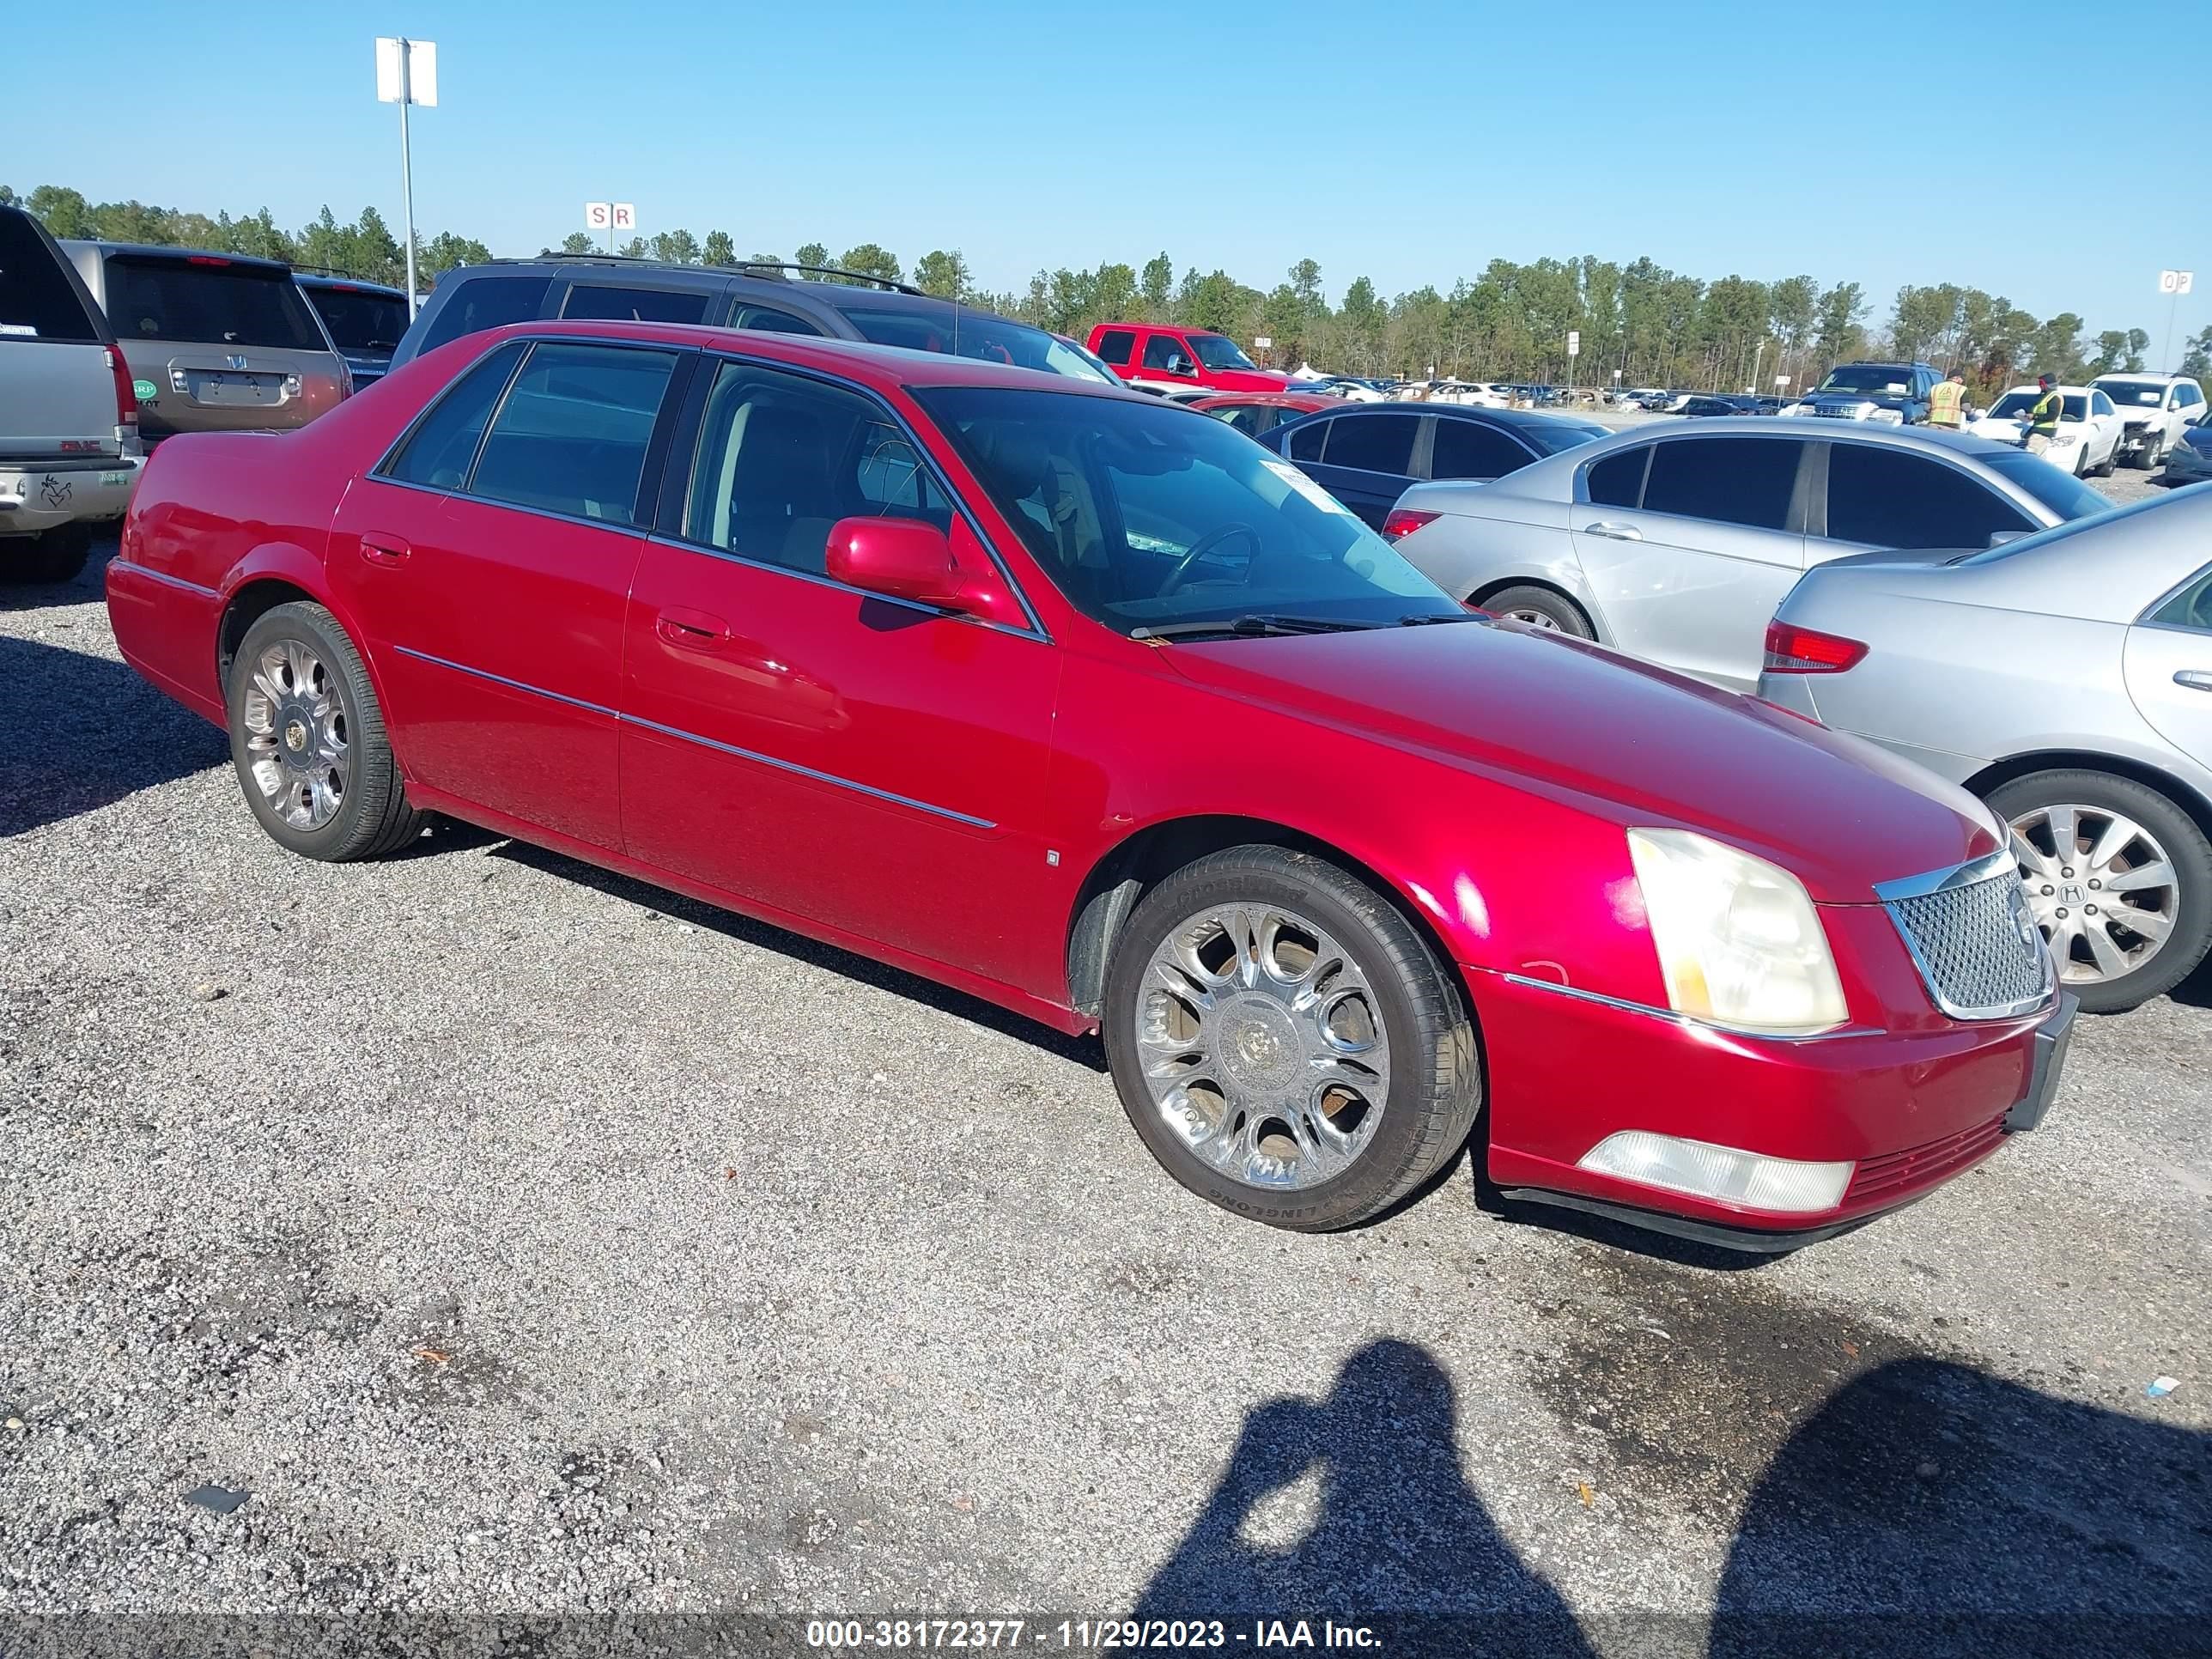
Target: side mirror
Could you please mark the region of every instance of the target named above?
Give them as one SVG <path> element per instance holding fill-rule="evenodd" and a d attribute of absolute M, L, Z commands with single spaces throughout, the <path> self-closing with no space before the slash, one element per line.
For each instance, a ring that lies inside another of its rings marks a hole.
<path fill-rule="evenodd" d="M 849 517 L 832 526 L 826 549 L 825 574 L 833 580 L 866 592 L 1019 626 L 1025 619 L 1011 590 L 963 520 L 955 517 L 951 534 L 927 521 L 901 518 Z"/>
<path fill-rule="evenodd" d="M 1189 359 L 1178 353 L 1171 355 L 1168 361 L 1168 372 L 1180 375 L 1188 375 L 1194 373 L 1194 366 Z"/>

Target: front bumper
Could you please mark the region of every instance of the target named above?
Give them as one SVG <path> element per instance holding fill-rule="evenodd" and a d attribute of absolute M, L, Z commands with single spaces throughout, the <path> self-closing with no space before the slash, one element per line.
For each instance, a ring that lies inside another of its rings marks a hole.
<path fill-rule="evenodd" d="M 2185 443 L 2174 447 L 2168 454 L 2157 482 L 2170 485 L 2184 485 L 2212 479 L 2212 454 Z"/>
<path fill-rule="evenodd" d="M 33 535 L 76 522 L 115 520 L 125 514 L 143 462 L 138 456 L 65 458 L 39 461 L 0 461 L 0 537 Z"/>
<path fill-rule="evenodd" d="M 1506 974 L 1468 970 L 1488 1058 L 1490 1120 L 1489 1177 L 1503 1191 L 1737 1248 L 1780 1249 L 1835 1234 L 1912 1202 L 1992 1154 L 2008 1135 L 2039 1123 L 2057 1085 L 2075 1000 L 2063 995 L 2037 1013 L 2014 1019 L 1960 1023 L 1931 1014 L 1906 1030 L 1851 1029 L 1814 1039 L 1786 1040 L 1733 1034 L 1668 1014 Z M 1577 1162 L 1611 1133 L 1640 1130 L 1808 1164 L 1849 1161 L 1856 1166 L 1838 1203 L 1820 1211 L 1755 1210 L 1585 1170 Z"/>

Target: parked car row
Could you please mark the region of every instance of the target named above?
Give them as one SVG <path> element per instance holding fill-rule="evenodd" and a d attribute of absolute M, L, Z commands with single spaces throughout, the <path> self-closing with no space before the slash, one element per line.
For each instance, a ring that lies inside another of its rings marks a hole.
<path fill-rule="evenodd" d="M 227 730 L 246 805 L 283 848 L 328 860 L 392 853 L 444 812 L 878 957 L 1070 1032 L 1097 1029 L 1133 1130 L 1175 1180 L 1240 1216 L 1305 1231 L 1353 1225 L 1414 1194 L 1466 1146 L 1502 1193 L 1753 1249 L 1790 1249 L 1909 1203 L 2039 1123 L 2054 1094 L 2073 1013 L 1997 823 L 1966 793 L 1875 747 L 1584 641 L 1473 613 L 1407 556 L 1443 517 L 1392 545 L 1299 467 L 1418 477 L 1454 442 L 1506 441 L 1530 458 L 1494 485 L 1415 484 L 1475 498 L 1610 456 L 1604 512 L 1661 524 L 1677 459 L 1721 422 L 1646 437 L 1579 442 L 1541 460 L 1547 417 L 1525 412 L 1345 403 L 1248 439 L 1219 418 L 1076 376 L 794 332 L 538 315 L 401 355 L 381 388 L 291 434 L 183 435 L 149 458 L 106 580 L 121 653 L 151 683 Z M 1784 513 L 1821 501 L 1827 447 L 1746 421 L 1790 454 Z M 1754 456 L 1753 496 L 1771 502 L 1779 466 Z"/>

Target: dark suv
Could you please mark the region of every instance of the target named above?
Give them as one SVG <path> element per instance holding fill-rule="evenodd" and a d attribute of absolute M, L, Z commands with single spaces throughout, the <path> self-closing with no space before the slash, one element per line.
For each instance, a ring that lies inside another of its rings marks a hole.
<path fill-rule="evenodd" d="M 1097 381 L 1103 376 L 1085 356 L 1046 331 L 881 278 L 827 268 L 787 264 L 750 264 L 740 267 L 682 265 L 605 255 L 503 260 L 455 269 L 443 275 L 399 343 L 390 365 L 396 370 L 422 354 L 466 334 L 515 322 L 559 318 L 692 324 L 840 338 L 954 355 Z"/>
<path fill-rule="evenodd" d="M 1867 362 L 1838 364 L 1802 400 L 1784 409 L 1782 413 L 1844 419 L 1870 420 L 1887 424 L 1917 424 L 1927 421 L 1932 387 L 1943 378 L 1942 371 L 1927 363 Z"/>

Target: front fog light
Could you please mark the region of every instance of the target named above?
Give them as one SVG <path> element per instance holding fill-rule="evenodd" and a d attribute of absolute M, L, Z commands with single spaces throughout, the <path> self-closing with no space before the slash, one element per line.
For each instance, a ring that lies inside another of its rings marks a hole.
<path fill-rule="evenodd" d="M 1711 1144 L 1644 1131 L 1622 1131 L 1607 1137 L 1580 1160 L 1578 1168 L 1624 1180 L 1745 1207 L 1787 1212 L 1814 1212 L 1832 1208 L 1839 1201 L 1856 1167 L 1852 1162 L 1811 1163 L 1771 1158 Z"/>
<path fill-rule="evenodd" d="M 1824 929 L 1803 885 L 1785 870 L 1694 832 L 1668 829 L 1631 829 L 1626 837 L 1671 1007 L 1680 1014 L 1747 1031 L 1800 1036 L 1843 1024 L 1847 1010 Z"/>

